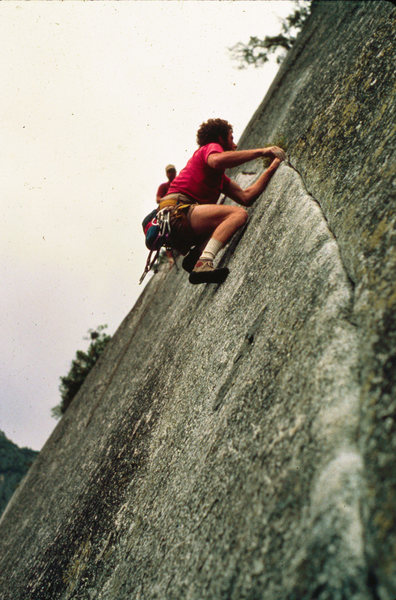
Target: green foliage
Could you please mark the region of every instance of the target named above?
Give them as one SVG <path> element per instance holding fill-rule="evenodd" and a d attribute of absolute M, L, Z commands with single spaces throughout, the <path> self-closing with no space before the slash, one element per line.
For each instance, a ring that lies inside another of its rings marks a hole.
<path fill-rule="evenodd" d="M 111 338 L 112 337 L 102 332 L 108 325 L 100 325 L 94 330 L 90 329 L 88 332 L 89 336 L 83 339 L 90 339 L 91 342 L 86 352 L 77 350 L 75 359 L 72 361 L 70 371 L 66 376 L 60 377 L 61 382 L 59 388 L 61 395 L 61 400 L 60 404 L 51 409 L 51 413 L 54 418 L 59 419 L 65 412 L 76 394 L 79 390 L 88 374 L 99 358 Z"/>
<path fill-rule="evenodd" d="M 296 7 L 293 13 L 284 19 L 282 19 L 282 30 L 277 36 L 266 36 L 262 39 L 255 36 L 251 36 L 247 44 L 240 42 L 229 49 L 231 51 L 233 60 L 237 60 L 239 63 L 238 69 L 243 69 L 250 65 L 257 67 L 261 66 L 269 60 L 271 54 L 275 55 L 277 63 L 281 63 L 287 52 L 293 45 L 296 39 L 297 34 L 301 29 L 310 13 L 311 4 L 311 0 L 295 0 Z"/>

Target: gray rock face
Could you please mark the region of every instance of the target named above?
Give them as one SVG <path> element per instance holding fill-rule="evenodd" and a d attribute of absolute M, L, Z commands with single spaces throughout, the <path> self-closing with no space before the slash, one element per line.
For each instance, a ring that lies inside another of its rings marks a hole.
<path fill-rule="evenodd" d="M 392 229 L 395 212 L 390 192 L 393 55 L 391 49 L 392 4 L 384 2 L 319 2 L 268 94 L 244 134 L 242 146 L 252 147 L 285 140 L 291 163 L 282 165 L 250 212 L 250 219 L 244 231 L 224 250 L 220 260 L 232 270 L 223 286 L 189 286 L 185 273 L 173 271 L 155 275 L 109 345 L 14 496 L 0 522 L 0 600 L 123 600 L 142 599 L 235 600 L 394 600 L 396 587 L 395 565 L 394 372 L 395 237 Z M 234 175 L 244 186 L 262 168 L 259 162 L 236 169 Z"/>

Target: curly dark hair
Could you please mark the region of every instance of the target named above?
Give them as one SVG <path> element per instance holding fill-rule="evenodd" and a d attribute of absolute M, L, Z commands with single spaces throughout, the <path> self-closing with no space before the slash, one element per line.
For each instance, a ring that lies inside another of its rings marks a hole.
<path fill-rule="evenodd" d="M 232 131 L 232 125 L 225 120 L 219 118 L 215 119 L 209 119 L 208 121 L 201 124 L 197 132 L 197 142 L 199 146 L 202 146 L 214 142 L 218 142 L 220 136 L 226 140 L 230 131 Z"/>

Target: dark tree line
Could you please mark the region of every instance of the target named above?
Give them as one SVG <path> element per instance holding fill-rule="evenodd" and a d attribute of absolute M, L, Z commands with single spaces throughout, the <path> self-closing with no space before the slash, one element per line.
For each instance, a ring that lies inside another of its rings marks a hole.
<path fill-rule="evenodd" d="M 13 493 L 35 459 L 38 454 L 38 452 L 28 448 L 20 448 L 5 436 L 4 432 L 0 431 L 0 515 L 1 515 Z"/>

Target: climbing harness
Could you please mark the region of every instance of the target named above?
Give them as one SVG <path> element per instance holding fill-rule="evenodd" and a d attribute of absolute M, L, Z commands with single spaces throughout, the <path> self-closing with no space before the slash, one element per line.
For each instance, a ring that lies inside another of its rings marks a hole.
<path fill-rule="evenodd" d="M 153 266 L 159 255 L 160 251 L 163 246 L 170 248 L 169 244 L 170 230 L 171 232 L 170 221 L 170 209 L 173 207 L 167 207 L 159 211 L 155 210 L 150 213 L 143 221 L 142 224 L 145 235 L 145 241 L 146 247 L 150 250 L 143 273 L 139 281 L 139 285 L 141 284 L 147 274 Z M 155 251 L 154 259 L 151 257 Z"/>
<path fill-rule="evenodd" d="M 145 242 L 146 246 L 150 251 L 144 271 L 138 283 L 141 284 L 147 274 L 153 266 L 159 255 L 161 248 L 164 247 L 169 250 L 175 249 L 183 253 L 184 246 L 180 251 L 177 241 L 177 231 L 172 231 L 172 224 L 182 219 L 185 211 L 197 202 L 181 194 L 173 194 L 166 197 L 160 202 L 159 209 L 154 210 L 146 216 L 142 223 L 143 230 L 145 235 Z M 154 259 L 151 257 L 155 251 Z"/>

